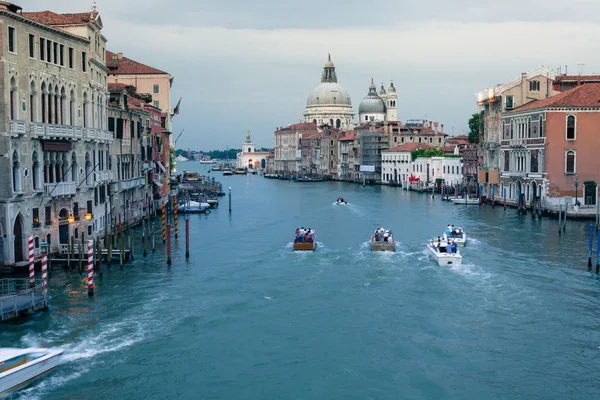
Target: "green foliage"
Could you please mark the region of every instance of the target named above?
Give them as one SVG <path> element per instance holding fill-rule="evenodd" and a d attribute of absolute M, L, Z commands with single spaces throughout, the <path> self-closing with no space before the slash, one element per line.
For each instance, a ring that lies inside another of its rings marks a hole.
<path fill-rule="evenodd" d="M 417 158 L 422 157 L 441 157 L 445 156 L 445 155 L 442 149 L 436 148 L 431 148 L 427 149 L 419 149 L 411 152 L 411 156 L 413 161 Z"/>
<path fill-rule="evenodd" d="M 173 173 L 175 168 L 174 157 L 175 159 L 174 153 L 175 155 L 175 149 L 172 147 L 170 147 L 169 158 L 170 168 L 170 172 Z"/>
<path fill-rule="evenodd" d="M 469 130 L 468 139 L 469 143 L 479 143 L 480 136 L 480 132 L 483 131 L 483 127 L 484 115 L 483 111 L 479 113 L 474 113 L 468 122 L 469 126 Z"/>

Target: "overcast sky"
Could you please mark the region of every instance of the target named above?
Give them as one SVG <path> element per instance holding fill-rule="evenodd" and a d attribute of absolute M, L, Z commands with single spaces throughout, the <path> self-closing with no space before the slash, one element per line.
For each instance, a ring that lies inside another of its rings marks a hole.
<path fill-rule="evenodd" d="M 250 1 L 244 0 L 98 0 L 97 5 L 103 22 L 109 50 L 169 72 L 173 75 L 172 106 L 183 96 L 180 114 L 174 118 L 174 135 L 185 129 L 176 147 L 206 150 L 240 146 L 249 128 L 257 147 L 272 147 L 274 128 L 301 120 L 309 91 L 320 82 L 321 68 L 329 52 L 336 66 L 338 80 L 350 93 L 355 112 L 373 77 L 378 87 L 383 82 L 386 88 L 394 80 L 398 96 L 398 116 L 400 120 L 423 118 L 444 123 L 446 133 L 465 133 L 470 115 L 477 110 L 475 93 L 542 65 L 553 67 L 569 65 L 569 73 L 600 73 L 600 0 L 505 0 L 501 2 L 482 0 L 421 0 L 417 2 L 340 0 L 292 2 L 277 0 Z M 81 0 L 16 0 L 27 11 L 51 10 L 59 13 L 88 11 L 90 7 Z"/>

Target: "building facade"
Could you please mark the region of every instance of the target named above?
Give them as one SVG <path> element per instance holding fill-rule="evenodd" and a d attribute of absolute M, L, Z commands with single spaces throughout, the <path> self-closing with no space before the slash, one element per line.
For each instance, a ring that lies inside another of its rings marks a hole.
<path fill-rule="evenodd" d="M 2 1 L 0 5 L 0 13 L 5 31 L 0 37 L 0 45 L 3 62 L 0 66 L 4 100 L 0 112 L 0 125 L 3 133 L 0 137 L 0 173 L 7 178 L 0 187 L 0 263 L 9 265 L 25 261 L 27 257 L 27 235 L 34 235 L 35 254 L 39 254 L 41 243 L 46 240 L 52 252 L 64 250 L 71 236 L 78 242 L 88 235 L 100 235 L 110 216 L 106 207 L 106 187 L 111 180 L 107 164 L 112 138 L 106 127 L 106 68 L 104 64 L 104 51 L 106 39 L 102 36 L 102 22 L 94 7 L 90 12 L 74 14 L 58 14 L 48 11 L 30 13 L 21 11 L 20 7 Z"/>
<path fill-rule="evenodd" d="M 251 135 L 249 131 L 246 135 L 246 139 L 242 146 L 242 151 L 237 154 L 237 164 L 236 164 L 238 168 L 246 168 L 250 170 L 262 170 L 266 169 L 267 162 L 266 160 L 269 155 L 269 152 L 257 152 L 254 144 L 251 139 Z"/>

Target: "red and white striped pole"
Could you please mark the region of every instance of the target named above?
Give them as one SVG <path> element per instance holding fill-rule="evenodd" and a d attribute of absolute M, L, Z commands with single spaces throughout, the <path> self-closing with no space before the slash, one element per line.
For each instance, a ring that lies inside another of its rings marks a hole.
<path fill-rule="evenodd" d="M 94 285 L 93 281 L 94 273 L 93 248 L 93 241 L 89 239 L 88 244 L 88 294 L 90 297 L 94 295 Z"/>
<path fill-rule="evenodd" d="M 42 256 L 42 287 L 43 295 L 46 296 L 47 294 L 47 253 L 43 253 Z"/>
<path fill-rule="evenodd" d="M 29 264 L 29 275 L 30 287 L 34 287 L 35 285 L 35 279 L 34 258 L 34 247 L 33 236 L 29 234 L 28 238 Z"/>

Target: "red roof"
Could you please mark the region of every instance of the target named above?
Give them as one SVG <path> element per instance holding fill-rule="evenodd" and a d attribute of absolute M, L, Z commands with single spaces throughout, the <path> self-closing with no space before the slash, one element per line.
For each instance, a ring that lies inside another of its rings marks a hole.
<path fill-rule="evenodd" d="M 561 76 L 556 76 L 554 79 L 555 82 L 567 81 L 572 82 L 582 81 L 589 82 L 593 81 L 600 82 L 600 75 L 576 75 L 578 76 L 570 75 L 559 75 Z"/>
<path fill-rule="evenodd" d="M 84 25 L 96 19 L 98 14 L 97 12 L 74 13 L 68 14 L 59 14 L 46 10 L 47 11 L 33 12 L 22 12 L 23 16 L 42 24 L 52 26 L 77 25 Z"/>
<path fill-rule="evenodd" d="M 424 143 L 409 143 L 391 148 L 387 150 L 384 150 L 384 152 L 399 152 L 401 151 L 406 152 L 410 152 L 421 149 L 427 149 L 431 148 L 430 146 Z"/>
<path fill-rule="evenodd" d="M 116 92 L 123 91 L 126 87 L 131 86 L 131 85 L 123 83 L 108 83 L 108 91 L 111 92 Z"/>
<path fill-rule="evenodd" d="M 309 122 L 303 122 L 305 123 L 300 123 L 292 124 L 287 127 L 282 127 L 284 128 L 279 129 L 279 131 L 317 131 L 317 127 L 315 123 Z"/>
<path fill-rule="evenodd" d="M 122 56 L 119 60 L 119 55 L 106 50 L 106 66 L 110 69 L 112 74 L 119 75 L 130 75 L 153 74 L 168 74 L 168 73 L 147 65 L 138 62 Z"/>
<path fill-rule="evenodd" d="M 547 99 L 537 100 L 526 104 L 513 110 L 512 112 L 519 112 L 529 110 L 544 108 L 600 108 L 600 83 L 587 83 L 556 95 Z"/>
<path fill-rule="evenodd" d="M 355 139 L 356 135 L 357 134 L 353 131 L 346 131 L 348 132 L 343 132 L 343 136 L 341 137 L 340 137 L 339 141 L 352 141 Z"/>

